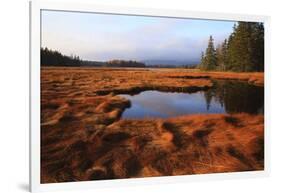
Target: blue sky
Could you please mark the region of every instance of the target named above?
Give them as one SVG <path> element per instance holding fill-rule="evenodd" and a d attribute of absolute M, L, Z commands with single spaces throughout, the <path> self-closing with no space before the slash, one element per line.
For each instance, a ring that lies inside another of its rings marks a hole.
<path fill-rule="evenodd" d="M 67 55 L 73 54 L 78 55 L 83 59 L 90 60 L 105 61 L 113 59 L 138 60 L 159 60 L 190 61 L 199 60 L 202 51 L 206 49 L 209 36 L 212 34 L 215 40 L 215 44 L 220 43 L 232 32 L 234 21 L 199 20 L 191 19 L 181 19 L 157 17 L 132 16 L 124 15 L 101 14 L 74 12 L 52 11 L 42 10 L 42 36 L 41 43 L 42 47 L 47 47 L 54 50 L 57 50 Z"/>

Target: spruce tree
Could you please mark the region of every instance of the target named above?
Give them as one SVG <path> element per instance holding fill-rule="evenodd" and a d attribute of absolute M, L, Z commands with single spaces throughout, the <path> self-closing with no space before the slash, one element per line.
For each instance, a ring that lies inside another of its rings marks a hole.
<path fill-rule="evenodd" d="M 210 36 L 207 49 L 206 50 L 205 62 L 206 64 L 205 63 L 206 68 L 204 69 L 209 70 L 215 70 L 217 67 L 217 62 L 216 51 L 214 47 L 214 42 L 212 41 L 214 41 L 212 36 Z"/>
<path fill-rule="evenodd" d="M 220 70 L 224 71 L 226 70 L 227 60 L 227 56 L 228 44 L 227 39 L 225 39 L 221 46 L 221 61 Z"/>
<path fill-rule="evenodd" d="M 222 48 L 222 44 L 218 44 L 216 48 L 216 52 L 217 62 L 216 67 L 217 65 L 217 70 L 223 70 L 223 61 Z"/>
<path fill-rule="evenodd" d="M 252 23 L 252 32 L 250 40 L 251 46 L 250 52 L 251 58 L 252 67 L 254 70 L 255 71 L 263 71 L 264 69 L 264 28 L 263 23 Z"/>
<path fill-rule="evenodd" d="M 204 70 L 206 69 L 206 64 L 205 59 L 204 52 L 201 52 L 201 61 L 199 65 L 199 69 Z"/>
<path fill-rule="evenodd" d="M 263 24 L 254 22 L 238 22 L 237 27 L 234 27 L 234 31 L 231 35 L 229 39 L 228 54 L 228 64 L 229 70 L 234 71 L 263 71 L 264 61 L 264 35 Z"/>

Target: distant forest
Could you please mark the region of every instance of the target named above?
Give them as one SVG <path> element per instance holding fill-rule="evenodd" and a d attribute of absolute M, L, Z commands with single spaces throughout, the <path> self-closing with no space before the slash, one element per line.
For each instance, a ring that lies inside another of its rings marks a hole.
<path fill-rule="evenodd" d="M 124 60 L 113 60 L 106 62 L 105 66 L 108 67 L 146 67 L 146 65 L 144 63 L 131 60 L 126 61 Z"/>
<path fill-rule="evenodd" d="M 57 51 L 54 51 L 50 49 L 46 48 L 41 48 L 41 65 L 44 66 L 83 66 L 104 67 L 146 67 L 144 63 L 131 60 L 112 60 L 105 62 L 82 60 L 77 56 L 68 56 L 64 55 Z"/>
<path fill-rule="evenodd" d="M 264 28 L 263 23 L 251 22 L 238 22 L 238 24 L 233 26 L 233 31 L 229 37 L 221 44 L 214 46 L 214 41 L 212 36 L 210 36 L 207 48 L 205 52 L 206 53 L 202 52 L 201 58 L 201 62 L 198 67 L 202 70 L 230 71 L 245 72 L 264 71 Z"/>
<path fill-rule="evenodd" d="M 82 62 L 79 57 L 80 56 L 70 56 L 62 55 L 60 52 L 51 50 L 52 49 L 45 48 L 41 48 L 41 65 L 44 66 L 80 66 Z"/>

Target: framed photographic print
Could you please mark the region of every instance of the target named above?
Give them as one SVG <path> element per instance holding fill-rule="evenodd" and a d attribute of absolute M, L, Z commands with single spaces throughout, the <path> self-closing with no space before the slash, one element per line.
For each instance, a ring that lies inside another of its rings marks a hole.
<path fill-rule="evenodd" d="M 112 187 L 125 185 L 182 182 L 193 180 L 234 178 L 264 176 L 269 170 L 268 134 L 269 130 L 267 96 L 269 87 L 266 73 L 270 65 L 269 56 L 269 17 L 259 16 L 166 10 L 103 6 L 75 3 L 57 3 L 32 1 L 30 9 L 31 28 L 30 33 L 30 82 L 31 88 L 30 97 L 31 111 L 30 130 L 30 183 L 32 192 L 78 188 Z"/>

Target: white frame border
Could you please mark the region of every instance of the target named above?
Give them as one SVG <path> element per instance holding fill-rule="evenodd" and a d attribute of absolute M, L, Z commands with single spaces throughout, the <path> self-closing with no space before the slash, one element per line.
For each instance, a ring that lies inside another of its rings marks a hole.
<path fill-rule="evenodd" d="M 270 89 L 270 78 L 269 74 L 270 70 L 270 17 L 266 16 L 216 13 L 200 12 L 177 10 L 153 9 L 144 8 L 122 7 L 80 3 L 68 2 L 36 1 L 30 2 L 30 136 L 30 142 L 29 146 L 30 150 L 30 192 L 36 192 L 92 188 L 119 187 L 141 185 L 176 183 L 183 183 L 195 181 L 205 181 L 216 180 L 235 179 L 261 177 L 267 177 L 270 173 L 270 119 L 270 103 L 269 99 Z M 248 21 L 257 22 L 264 22 L 265 30 L 265 103 L 265 160 L 264 171 L 259 171 L 224 173 L 211 174 L 189 175 L 180 176 L 158 177 L 153 177 L 130 179 L 122 179 L 98 181 L 69 182 L 65 183 L 40 184 L 40 69 L 41 17 L 40 13 L 42 9 L 47 10 L 86 12 L 121 14 L 131 15 L 150 16 L 181 18 L 220 20 Z"/>

